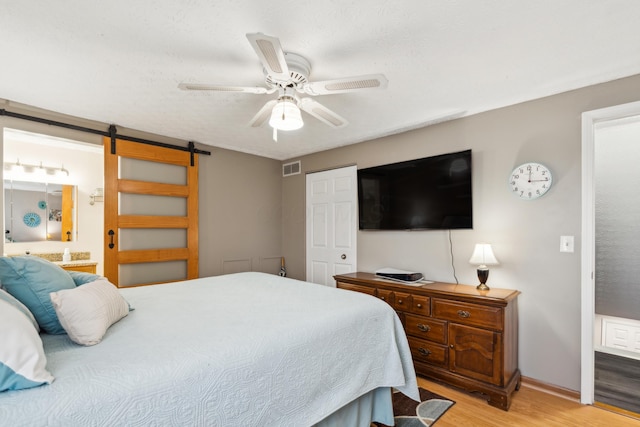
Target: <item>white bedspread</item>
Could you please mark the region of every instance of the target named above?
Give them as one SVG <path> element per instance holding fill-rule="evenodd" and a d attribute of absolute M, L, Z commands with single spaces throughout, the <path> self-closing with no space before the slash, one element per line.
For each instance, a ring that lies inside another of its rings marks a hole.
<path fill-rule="evenodd" d="M 419 399 L 413 364 L 403 328 L 394 312 L 386 303 L 366 295 L 260 273 L 241 273 L 162 285 L 120 290 L 135 310 L 111 327 L 100 344 L 92 347 L 80 347 L 64 336 L 42 335 L 48 360 L 48 368 L 57 379 L 50 385 L 28 390 L 0 393 L 0 424 L 8 426 L 147 426 L 154 425 L 199 426 L 310 426 L 356 398 L 378 387 L 395 387 L 412 398 Z"/>

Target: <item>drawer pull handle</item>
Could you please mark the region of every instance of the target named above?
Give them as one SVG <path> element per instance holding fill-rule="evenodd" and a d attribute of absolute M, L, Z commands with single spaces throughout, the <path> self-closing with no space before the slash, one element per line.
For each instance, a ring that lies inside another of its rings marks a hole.
<path fill-rule="evenodd" d="M 399 299 L 398 302 L 398 304 L 402 304 L 403 302 L 403 300 Z"/>
<path fill-rule="evenodd" d="M 469 311 L 463 310 L 458 310 L 457 313 L 459 317 L 464 318 L 469 318 L 471 315 Z"/>
<path fill-rule="evenodd" d="M 425 356 L 429 356 L 432 352 L 430 350 L 422 348 L 419 348 L 418 351 L 421 355 Z"/>
<path fill-rule="evenodd" d="M 420 331 L 425 332 L 429 332 L 431 328 L 429 325 L 422 324 L 418 323 L 420 324 L 417 324 L 417 327 Z"/>
<path fill-rule="evenodd" d="M 421 309 L 422 308 L 422 304 L 418 303 L 417 306 L 417 308 Z"/>
<path fill-rule="evenodd" d="M 382 299 L 380 300 L 385 300 L 385 297 L 383 296 L 379 297 Z"/>

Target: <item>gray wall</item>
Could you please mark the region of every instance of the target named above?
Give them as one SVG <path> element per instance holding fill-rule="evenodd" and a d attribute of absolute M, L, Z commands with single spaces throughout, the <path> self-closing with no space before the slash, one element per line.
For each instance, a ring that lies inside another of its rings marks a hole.
<path fill-rule="evenodd" d="M 640 100 L 640 75 L 475 115 L 394 136 L 301 157 L 303 173 L 355 164 L 360 168 L 472 148 L 473 152 L 474 229 L 452 231 L 453 261 L 450 256 L 447 231 L 393 232 L 358 232 L 358 266 L 360 271 L 371 271 L 385 266 L 421 271 L 427 278 L 449 282 L 453 281 L 452 261 L 460 283 L 477 284 L 475 267 L 467 263 L 476 242 L 490 242 L 501 265 L 492 268 L 487 285 L 520 290 L 520 367 L 523 375 L 573 390 L 580 390 L 580 265 L 581 223 L 581 112 Z M 304 174 L 283 178 L 283 209 L 282 216 L 283 250 L 291 277 L 304 278 L 305 237 L 305 178 Z M 524 202 L 511 194 L 507 182 L 513 167 L 528 161 L 536 161 L 547 165 L 554 174 L 554 186 L 542 199 Z M 575 235 L 576 253 L 559 253 L 561 235 Z"/>
<path fill-rule="evenodd" d="M 281 167 L 278 161 L 232 151 L 212 148 L 212 156 L 200 156 L 200 230 L 199 235 L 200 277 L 249 270 L 276 273 L 280 270 L 281 244 L 282 235 L 280 226 L 281 210 Z"/>

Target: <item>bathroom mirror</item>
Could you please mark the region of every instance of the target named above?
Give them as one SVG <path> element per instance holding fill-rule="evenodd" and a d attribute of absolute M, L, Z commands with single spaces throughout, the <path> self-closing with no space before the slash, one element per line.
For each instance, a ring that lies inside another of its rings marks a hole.
<path fill-rule="evenodd" d="M 63 241 L 73 241 L 77 239 L 76 230 L 77 226 L 76 209 L 77 191 L 76 186 L 70 185 L 35 182 L 4 180 L 5 232 L 5 243 L 18 242 Z"/>

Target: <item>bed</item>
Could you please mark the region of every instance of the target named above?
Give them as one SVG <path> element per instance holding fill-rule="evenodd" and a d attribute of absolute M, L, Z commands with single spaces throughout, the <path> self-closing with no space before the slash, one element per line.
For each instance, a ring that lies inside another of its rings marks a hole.
<path fill-rule="evenodd" d="M 84 347 L 71 341 L 67 335 L 40 334 L 49 371 L 56 379 L 50 384 L 28 389 L 0 392 L 0 424 L 15 426 L 150 426 L 368 426 L 372 420 L 392 425 L 391 388 L 419 401 L 415 374 L 406 337 L 398 317 L 390 306 L 371 296 L 262 273 L 251 272 L 212 277 L 160 285 L 118 290 L 133 311 L 109 327 L 99 344 Z"/>

